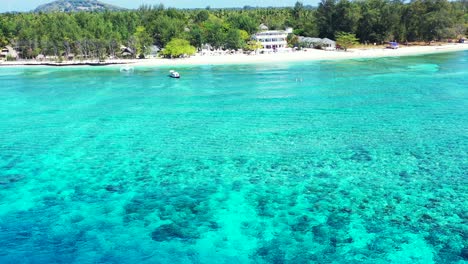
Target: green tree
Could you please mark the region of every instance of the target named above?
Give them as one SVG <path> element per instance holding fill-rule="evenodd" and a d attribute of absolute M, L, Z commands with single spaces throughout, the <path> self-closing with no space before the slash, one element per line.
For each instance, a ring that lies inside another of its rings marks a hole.
<path fill-rule="evenodd" d="M 319 4 L 316 14 L 316 21 L 320 38 L 328 38 L 333 39 L 335 34 L 334 26 L 335 22 L 335 0 L 322 0 Z"/>
<path fill-rule="evenodd" d="M 245 50 L 251 51 L 255 51 L 255 52 L 263 47 L 261 43 L 257 41 L 252 40 L 248 42 L 245 48 L 247 49 Z"/>
<path fill-rule="evenodd" d="M 201 23 L 206 21 L 207 19 L 208 21 L 209 16 L 209 12 L 206 10 L 202 10 L 200 11 L 195 15 L 194 22 L 197 23 Z"/>
<path fill-rule="evenodd" d="M 225 48 L 226 47 L 228 49 L 232 49 L 237 50 L 243 48 L 243 47 L 245 44 L 244 40 L 243 40 L 241 35 L 240 30 L 236 29 L 231 29 L 227 32 Z"/>
<path fill-rule="evenodd" d="M 167 44 L 162 52 L 162 55 L 166 57 L 173 58 L 177 58 L 185 55 L 188 56 L 194 55 L 196 51 L 196 48 L 190 45 L 189 41 L 183 39 L 179 39 L 175 38 L 176 39 L 173 39 Z"/>
<path fill-rule="evenodd" d="M 454 18 L 451 11 L 451 6 L 449 2 L 445 0 L 439 0 L 441 1 L 430 2 L 426 2 L 426 8 L 428 12 L 424 15 L 424 23 L 423 34 L 424 38 L 428 41 L 435 40 L 439 40 L 443 38 L 455 37 L 456 34 L 451 30 L 455 24 Z"/>
<path fill-rule="evenodd" d="M 203 33 L 201 29 L 198 25 L 195 25 L 191 30 L 189 33 L 189 38 L 190 44 L 196 47 L 197 48 L 201 48 L 204 43 L 204 38 Z"/>
<path fill-rule="evenodd" d="M 359 7 L 353 2 L 346 0 L 339 0 L 335 6 L 333 18 L 333 32 L 356 32 L 357 26 L 361 15 Z"/>
<path fill-rule="evenodd" d="M 142 26 L 138 26 L 134 35 L 136 43 L 136 50 L 138 57 L 143 58 L 149 53 L 152 42 L 151 36 L 147 33 L 146 29 Z"/>
<path fill-rule="evenodd" d="M 300 35 L 308 37 L 315 37 L 319 35 L 319 30 L 318 32 L 317 24 L 313 21 L 308 20 L 308 21 L 305 22 L 302 27 L 302 31 Z"/>
<path fill-rule="evenodd" d="M 247 42 L 251 37 L 251 36 L 247 31 L 243 30 L 239 30 L 239 32 L 241 39 L 245 42 Z"/>
<path fill-rule="evenodd" d="M 394 37 L 392 29 L 393 29 L 395 22 L 391 20 L 391 13 L 398 10 L 392 10 L 390 5 L 387 0 L 365 0 L 367 1 L 360 2 L 361 16 L 357 30 L 357 35 L 362 41 L 366 41 L 375 42 L 381 43 Z"/>
<path fill-rule="evenodd" d="M 3 36 L 0 36 L 0 48 L 5 46 L 9 43 L 8 42 Z"/>
<path fill-rule="evenodd" d="M 237 14 L 230 17 L 229 16 L 228 23 L 233 26 L 232 27 L 243 30 L 249 33 L 250 34 L 257 32 L 258 28 L 258 21 L 253 17 L 243 14 L 237 15 Z"/>
<path fill-rule="evenodd" d="M 292 15 L 293 19 L 298 20 L 300 20 L 302 17 L 304 9 L 303 3 L 298 1 L 295 4 L 294 8 L 292 10 Z"/>
<path fill-rule="evenodd" d="M 213 17 L 204 23 L 205 34 L 204 39 L 211 45 L 215 48 L 221 48 L 225 45 L 226 41 L 227 26 L 221 19 L 214 17 Z"/>
<path fill-rule="evenodd" d="M 339 32 L 335 35 L 337 36 L 336 40 L 336 44 L 340 46 L 346 51 L 347 51 L 347 49 L 359 43 L 359 39 L 356 38 L 355 34 L 343 32 Z"/>
<path fill-rule="evenodd" d="M 289 34 L 287 37 L 287 42 L 289 47 L 297 47 L 299 44 L 299 40 L 298 36 L 297 36 L 293 34 Z"/>

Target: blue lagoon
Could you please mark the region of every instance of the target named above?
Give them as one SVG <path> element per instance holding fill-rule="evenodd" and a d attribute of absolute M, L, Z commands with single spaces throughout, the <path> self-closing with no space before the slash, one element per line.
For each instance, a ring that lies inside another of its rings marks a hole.
<path fill-rule="evenodd" d="M 0 68 L 0 263 L 413 263 L 468 263 L 468 177 L 468 51 L 453 53 L 400 58 L 273 64 L 178 67 L 182 79 L 167 78 L 168 68 L 137 67 L 132 73 L 121 73 L 118 68 Z"/>

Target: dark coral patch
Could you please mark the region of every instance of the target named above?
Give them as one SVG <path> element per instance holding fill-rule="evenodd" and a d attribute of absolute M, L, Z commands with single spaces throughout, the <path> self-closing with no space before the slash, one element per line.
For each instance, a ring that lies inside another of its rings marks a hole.
<path fill-rule="evenodd" d="M 191 240 L 199 238 L 200 234 L 195 231 L 197 230 L 193 230 L 186 228 L 184 228 L 176 224 L 167 224 L 159 227 L 154 231 L 153 231 L 151 236 L 154 241 L 162 242 L 163 241 L 168 241 L 176 239 L 187 240 Z"/>
<path fill-rule="evenodd" d="M 357 162 L 367 162 L 372 161 L 372 157 L 369 151 L 363 148 L 357 148 L 353 150 L 353 154 L 351 155 L 350 159 Z"/>

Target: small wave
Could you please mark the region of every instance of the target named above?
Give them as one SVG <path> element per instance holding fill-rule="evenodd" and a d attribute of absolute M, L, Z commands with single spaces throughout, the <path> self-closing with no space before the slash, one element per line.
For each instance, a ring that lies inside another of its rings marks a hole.
<path fill-rule="evenodd" d="M 15 72 L 7 71 L 5 72 L 0 72 L 0 77 L 2 77 L 7 76 L 5 77 L 11 76 L 15 76 L 23 74 L 22 72 Z"/>
<path fill-rule="evenodd" d="M 408 66 L 409 71 L 410 70 L 417 71 L 422 71 L 435 72 L 439 71 L 440 68 L 439 65 L 435 64 L 417 64 L 419 65 L 414 65 Z"/>

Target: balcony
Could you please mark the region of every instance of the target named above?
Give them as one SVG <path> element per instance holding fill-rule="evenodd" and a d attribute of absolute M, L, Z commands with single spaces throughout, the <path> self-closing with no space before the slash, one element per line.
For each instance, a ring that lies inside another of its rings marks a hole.
<path fill-rule="evenodd" d="M 275 45 L 287 45 L 287 42 L 285 41 L 279 41 L 275 42 L 261 42 L 261 43 L 263 46 L 270 45 L 270 46 Z"/>
<path fill-rule="evenodd" d="M 261 36 L 258 35 L 254 36 L 254 40 L 255 39 L 259 41 L 262 41 L 266 39 L 286 39 L 287 37 L 287 35 L 283 34 L 279 35 L 271 35 L 265 36 L 261 35 Z"/>

